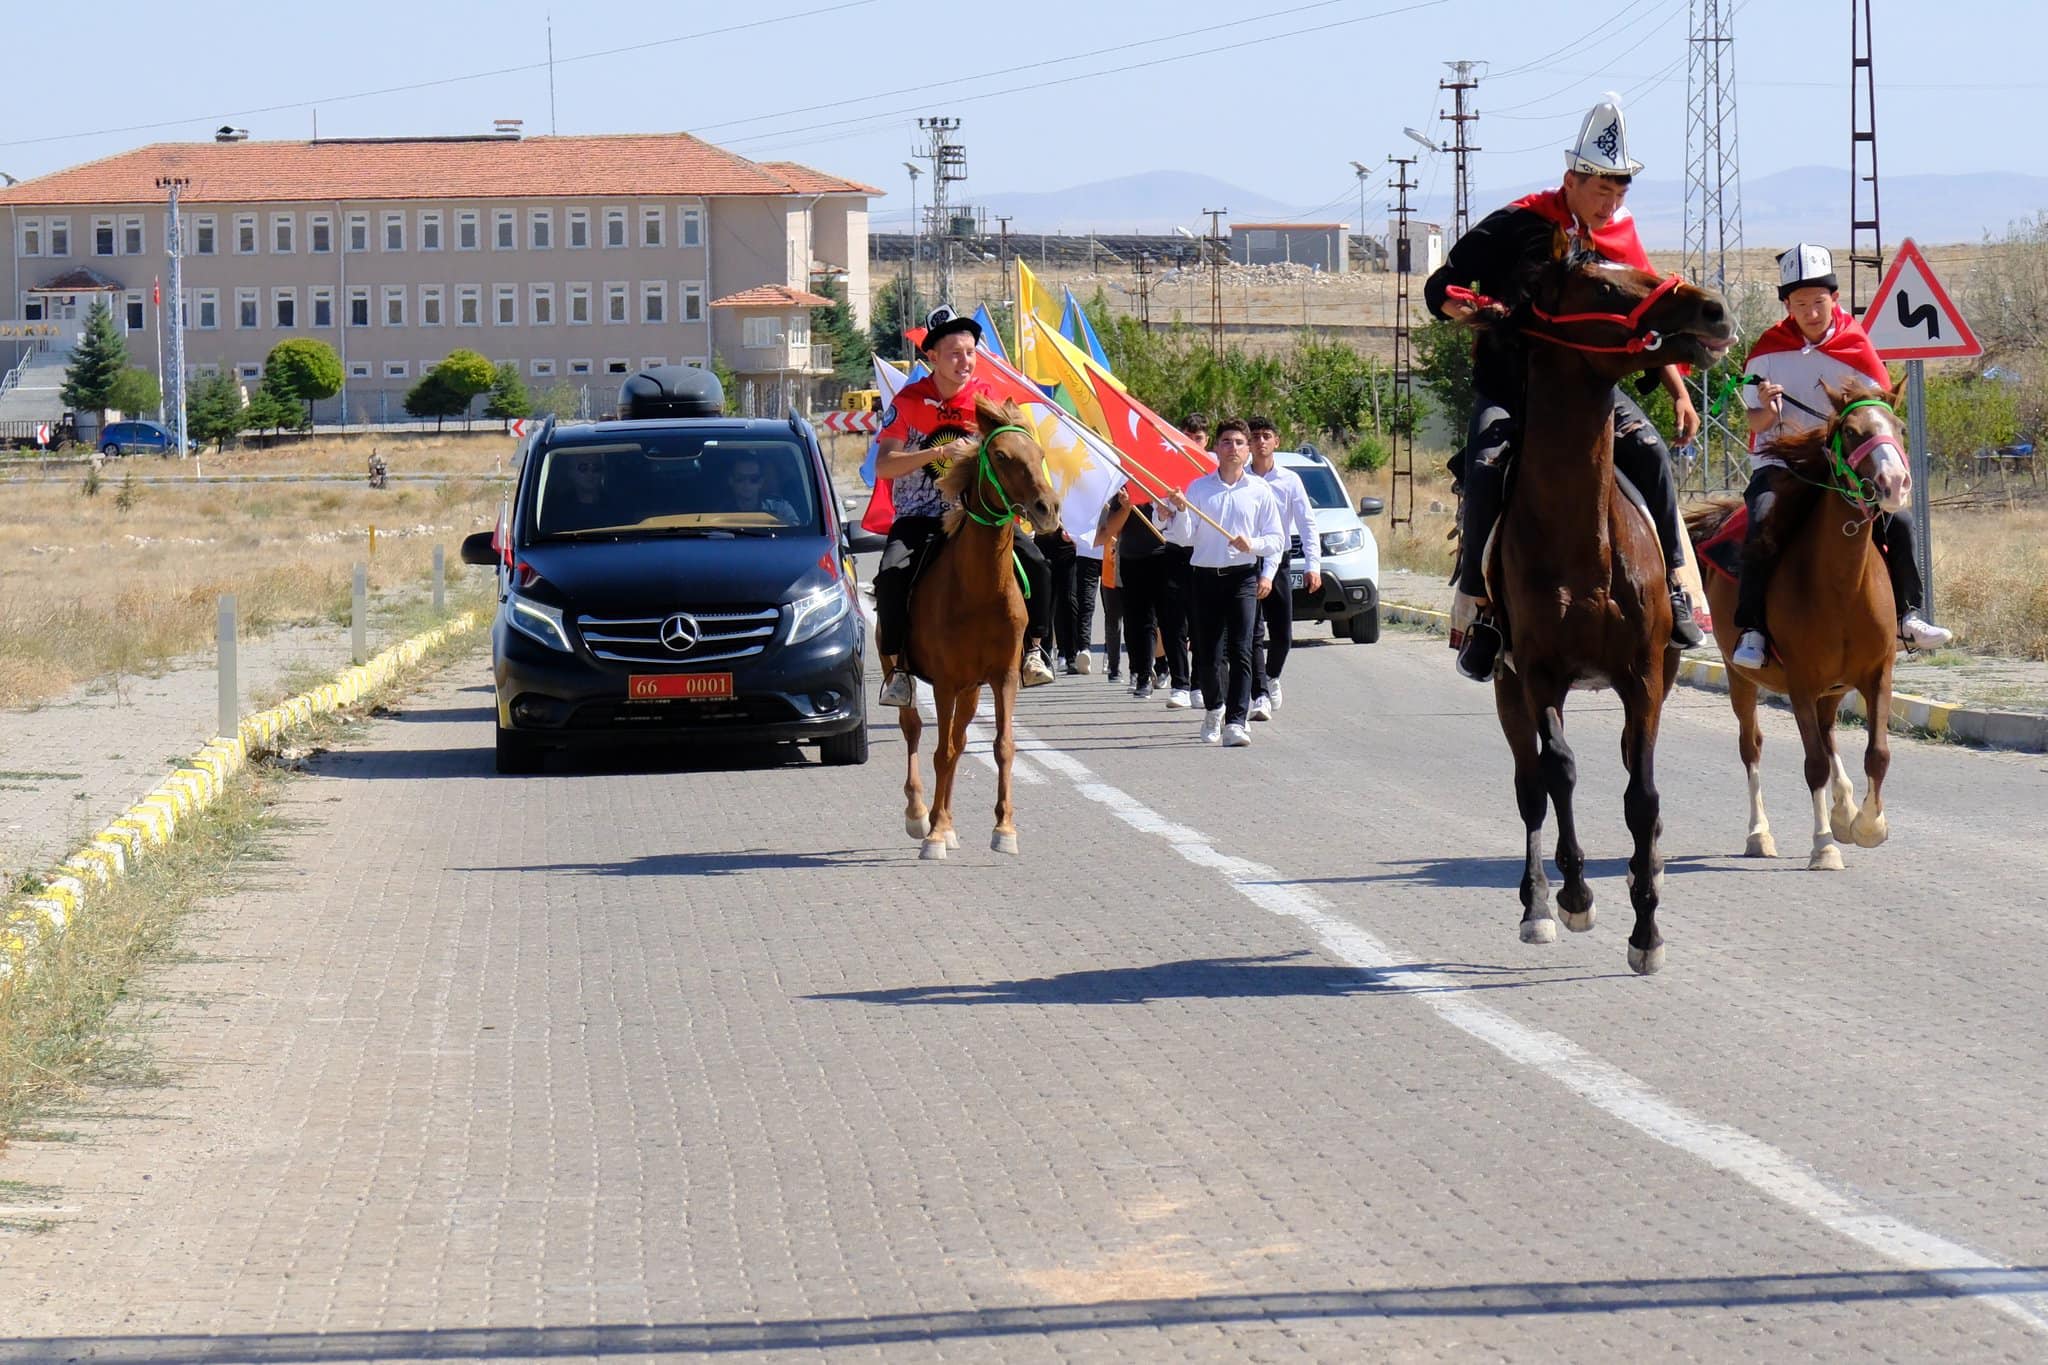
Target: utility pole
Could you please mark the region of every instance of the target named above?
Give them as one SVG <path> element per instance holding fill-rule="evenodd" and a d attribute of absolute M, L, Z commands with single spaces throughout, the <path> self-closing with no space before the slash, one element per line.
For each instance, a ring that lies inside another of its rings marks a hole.
<path fill-rule="evenodd" d="M 1223 257 L 1222 239 L 1220 235 L 1220 218 L 1231 211 L 1227 208 L 1201 210 L 1211 218 L 1211 230 L 1208 238 L 1211 254 L 1212 289 L 1211 310 L 1212 350 L 1219 356 L 1222 348 L 1222 301 L 1221 268 Z"/>
<path fill-rule="evenodd" d="M 1398 526 L 1412 524 L 1414 516 L 1414 465 L 1412 433 L 1407 430 L 1414 409 L 1410 298 L 1411 248 L 1408 193 L 1419 183 L 1409 178 L 1409 168 L 1416 164 L 1416 157 L 1389 157 L 1397 169 L 1396 178 L 1387 184 L 1397 190 L 1395 239 L 1390 253 L 1395 274 L 1395 340 L 1393 373 L 1395 400 L 1390 428 L 1389 501 L 1390 524 Z"/>
<path fill-rule="evenodd" d="M 1718 0 L 1692 0 L 1689 47 L 1687 155 L 1683 274 L 1725 294 L 1741 275 L 1742 236 L 1732 24 L 1735 5 Z M 1717 446 L 1721 455 L 1721 487 L 1733 484 L 1735 452 L 1748 444 L 1711 412 L 1712 374 L 1703 368 L 1687 380 L 1703 422 L 1697 450 L 1702 492 L 1706 489 Z"/>
<path fill-rule="evenodd" d="M 903 325 L 905 329 L 922 323 L 917 316 L 918 310 L 916 294 L 916 268 L 920 245 L 920 227 L 917 210 L 917 181 L 922 172 L 914 162 L 907 161 L 903 164 L 909 175 L 911 188 L 911 243 L 903 310 Z"/>
<path fill-rule="evenodd" d="M 1851 85 L 1852 135 L 1850 271 L 1849 310 L 1860 318 L 1871 301 L 1864 293 L 1882 281 L 1884 269 L 1880 220 L 1877 142 L 1875 114 L 1871 0 L 1851 0 L 1852 40 Z"/>
<path fill-rule="evenodd" d="M 1133 266 L 1143 328 L 1149 333 L 1151 327 L 1150 308 L 1150 297 L 1153 274 L 1153 259 L 1149 253 L 1140 251 L 1133 261 Z"/>
<path fill-rule="evenodd" d="M 1454 126 L 1453 138 L 1447 148 L 1454 156 L 1455 202 L 1451 241 L 1456 242 L 1470 227 L 1470 156 L 1481 149 L 1470 141 L 1470 126 L 1478 121 L 1478 110 L 1468 107 L 1467 94 L 1477 90 L 1478 82 L 1474 69 L 1484 64 L 1471 61 L 1446 62 L 1453 74 L 1452 80 L 1440 81 L 1440 90 L 1450 91 L 1453 96 L 1453 111 L 1439 115 Z"/>
<path fill-rule="evenodd" d="M 967 179 L 967 166 L 964 146 L 950 139 L 960 126 L 959 118 L 944 116 L 920 116 L 917 125 L 926 138 L 926 147 L 916 155 L 930 162 L 934 182 L 929 210 L 935 247 L 936 301 L 942 303 L 952 302 L 952 250 L 953 234 L 949 186 Z"/>
<path fill-rule="evenodd" d="M 176 452 L 183 459 L 188 452 L 185 369 L 183 336 L 184 320 L 182 302 L 182 236 L 180 220 L 180 194 L 190 183 L 189 177 L 163 176 L 155 180 L 156 187 L 167 191 L 167 237 L 169 260 L 170 292 L 172 301 L 171 351 L 172 413 Z"/>
<path fill-rule="evenodd" d="M 1365 211 L 1366 183 L 1370 170 L 1364 163 L 1354 160 L 1350 162 L 1356 174 L 1359 191 L 1357 229 L 1362 249 L 1367 239 Z M 1363 259 L 1364 253 L 1361 249 L 1361 261 L 1357 268 L 1362 272 L 1364 268 Z"/>

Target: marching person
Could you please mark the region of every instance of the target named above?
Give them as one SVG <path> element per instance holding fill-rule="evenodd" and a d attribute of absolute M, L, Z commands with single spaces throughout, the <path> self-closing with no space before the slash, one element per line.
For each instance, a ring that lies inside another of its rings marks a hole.
<path fill-rule="evenodd" d="M 1291 649 L 1293 629 L 1293 595 L 1289 573 L 1293 554 L 1284 537 L 1295 536 L 1302 548 L 1305 587 L 1312 595 L 1321 593 L 1321 548 L 1311 503 L 1299 475 L 1277 462 L 1278 432 L 1269 417 L 1253 416 L 1247 421 L 1251 443 L 1250 472 L 1268 482 L 1282 510 L 1283 548 L 1272 591 L 1260 600 L 1253 655 L 1253 700 L 1249 714 L 1253 721 L 1270 721 L 1282 702 L 1281 673 Z"/>
<path fill-rule="evenodd" d="M 1190 547 L 1195 600 L 1196 671 L 1206 711 L 1199 741 L 1241 747 L 1252 743 L 1247 726 L 1252 678 L 1252 632 L 1258 602 L 1274 590 L 1273 575 L 1286 544 L 1278 503 L 1266 481 L 1247 474 L 1250 447 L 1245 422 L 1230 418 L 1219 425 L 1216 434 L 1217 471 L 1195 480 L 1184 494 L 1177 491 L 1167 497 L 1176 514 L 1167 531 L 1168 539 Z"/>
<path fill-rule="evenodd" d="M 1071 639 L 1074 625 L 1073 601 L 1076 589 L 1076 567 L 1079 556 L 1075 542 L 1062 527 L 1037 532 L 1033 538 L 1035 546 L 1048 565 L 1049 598 L 1045 611 L 1051 628 L 1042 639 L 1041 654 L 1048 673 L 1053 671 L 1054 660 L 1052 651 L 1056 648 L 1060 667 L 1069 675 L 1078 671 L 1074 665 Z"/>
<path fill-rule="evenodd" d="M 1759 337 L 1748 357 L 1747 373 L 1762 380 L 1743 392 L 1750 437 L 1752 477 L 1743 494 L 1749 515 L 1742 558 L 1735 623 L 1742 633 L 1730 662 L 1746 668 L 1762 668 L 1768 660 L 1766 597 L 1782 534 L 1780 504 L 1800 492 L 1799 481 L 1769 449 L 1772 441 L 1824 425 L 1833 405 L 1823 387 L 1861 379 L 1889 393 L 1891 376 L 1859 320 L 1838 306 L 1838 280 L 1829 250 L 1803 242 L 1779 256 L 1780 294 L 1787 316 Z M 1875 530 L 1892 584 L 1901 642 L 1914 649 L 1938 648 L 1951 642 L 1954 634 L 1925 620 L 1921 613 L 1923 594 L 1909 518 L 1904 512 L 1878 516 Z"/>
<path fill-rule="evenodd" d="M 1103 614 L 1107 681 L 1114 683 L 1121 680 L 1121 647 L 1128 634 L 1125 629 L 1126 611 L 1117 535 L 1130 508 L 1127 490 L 1120 488 L 1105 507 L 1098 521 L 1096 541 L 1102 552 L 1102 569 L 1100 591 Z M 1134 676 L 1142 666 L 1134 649 L 1130 656 Z"/>
<path fill-rule="evenodd" d="M 995 392 L 975 375 L 981 332 L 980 324 L 942 304 L 930 314 L 919 352 L 931 373 L 901 388 L 884 414 L 877 446 L 876 477 L 891 479 L 896 513 L 873 585 L 878 653 L 885 675 L 880 704 L 901 708 L 915 704 L 914 680 L 903 660 L 909 624 L 909 596 L 916 570 L 932 541 L 942 533 L 942 518 L 951 506 L 935 482 L 955 460 L 977 458 L 975 397 Z M 1051 593 L 1049 568 L 1031 537 L 1018 533 L 1014 547 L 1026 574 L 1028 622 L 1020 669 L 1022 686 L 1029 687 L 1054 681 L 1036 643 L 1047 636 Z"/>
<path fill-rule="evenodd" d="M 1586 115 L 1575 146 L 1566 152 L 1567 167 L 1560 189 L 1538 192 L 1494 212 L 1461 237 L 1426 285 L 1426 300 L 1434 316 L 1458 322 L 1471 317 L 1477 305 L 1448 294 L 1453 285 L 1466 287 L 1514 311 L 1527 302 L 1525 280 L 1552 256 L 1554 236 L 1560 229 L 1607 260 L 1648 271 L 1650 264 L 1624 200 L 1641 164 L 1629 158 L 1620 97 L 1609 94 Z M 1473 378 L 1474 402 L 1465 450 L 1453 461 L 1462 487 L 1459 590 L 1486 611 L 1485 546 L 1501 511 L 1507 462 L 1518 437 L 1526 387 L 1525 348 L 1511 326 L 1481 330 L 1475 342 Z M 1640 407 L 1617 386 L 1614 392 L 1614 463 L 1640 491 L 1653 516 L 1667 561 L 1667 584 L 1673 612 L 1672 643 L 1682 647 L 1698 645 L 1703 637 L 1678 578 L 1685 547 L 1668 447 Z M 1482 681 L 1491 677 L 1502 639 L 1495 628 L 1469 631 L 1457 659 L 1460 673 Z M 1649 371 L 1673 399 L 1680 444 L 1692 441 L 1701 422 L 1675 365 Z"/>
<path fill-rule="evenodd" d="M 1162 553 L 1160 594 L 1155 600 L 1160 643 L 1155 662 L 1155 687 L 1168 686 L 1167 709 L 1187 709 L 1194 703 L 1192 666 L 1193 585 L 1189 547 L 1168 542 Z M 1208 417 L 1195 410 L 1181 419 L 1180 430 L 1199 447 L 1207 451 L 1210 441 Z M 1171 510 L 1154 502 L 1155 524 L 1163 528 Z M 1164 685 L 1157 676 L 1162 670 L 1167 674 Z M 1176 658 L 1186 662 L 1177 669 Z"/>
<path fill-rule="evenodd" d="M 1069 633 L 1072 651 L 1066 662 L 1066 672 L 1086 674 L 1092 671 L 1092 646 L 1097 601 L 1104 574 L 1104 548 L 1100 538 L 1087 541 L 1074 540 L 1074 592 L 1069 607 L 1072 623 Z M 1113 672 L 1115 656 L 1111 653 L 1110 665 Z"/>
<path fill-rule="evenodd" d="M 1155 501 L 1143 507 L 1131 506 L 1127 487 L 1113 498 L 1105 518 L 1105 531 L 1115 537 L 1116 570 L 1122 598 L 1123 627 L 1131 663 L 1133 696 L 1147 700 L 1157 688 L 1170 686 L 1183 696 L 1178 709 L 1187 708 L 1190 685 L 1187 651 L 1180 636 L 1183 628 L 1179 588 L 1170 579 L 1173 562 L 1184 548 L 1166 541 L 1158 517 L 1170 511 Z"/>

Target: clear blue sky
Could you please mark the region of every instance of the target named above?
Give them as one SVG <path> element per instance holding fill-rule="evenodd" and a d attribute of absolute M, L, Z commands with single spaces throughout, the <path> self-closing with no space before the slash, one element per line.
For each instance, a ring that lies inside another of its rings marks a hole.
<path fill-rule="evenodd" d="M 1348 163 L 1408 150 L 1404 124 L 1434 129 L 1443 59 L 1470 58 L 1491 64 L 1478 96 L 1481 189 L 1553 177 L 1582 110 L 1607 87 L 1627 92 L 1633 151 L 1657 180 L 1683 177 L 1687 0 L 1324 0 L 1270 0 L 1268 14 L 1218 0 L 1040 0 L 1033 5 L 894 0 L 752 0 L 734 4 L 553 5 L 557 127 L 562 134 L 687 129 L 755 158 L 791 157 L 886 187 L 876 225 L 901 224 L 916 114 L 959 115 L 973 173 L 966 193 L 1055 189 L 1143 169 L 1199 170 L 1281 201 L 1354 217 L 1357 185 Z M 0 114 L 0 169 L 24 178 L 156 140 L 200 140 L 225 121 L 277 138 L 327 136 L 487 131 L 494 116 L 524 117 L 529 133 L 550 128 L 547 71 L 536 69 L 450 80 L 544 60 L 546 0 L 357 0 L 345 5 L 188 8 L 105 0 L 85 27 L 66 5 L 14 6 L 4 22 L 13 75 Z M 2048 7 L 2037 0 L 1876 0 L 1879 132 L 1885 173 L 1999 170 L 2048 174 L 2048 148 L 2032 135 L 2048 78 L 1995 54 L 2048 51 Z M 1741 4 L 1735 23 L 1742 167 L 1748 178 L 1802 164 L 1847 165 L 1849 7 L 1840 0 L 1723 0 Z M 1421 167 L 1424 186 L 1446 187 L 1441 156 Z M 691 36 L 766 19 L 742 32 Z"/>

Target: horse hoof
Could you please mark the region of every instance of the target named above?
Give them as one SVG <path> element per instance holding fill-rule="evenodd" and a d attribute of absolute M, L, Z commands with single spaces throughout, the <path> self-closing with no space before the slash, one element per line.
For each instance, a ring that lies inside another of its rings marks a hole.
<path fill-rule="evenodd" d="M 1745 856 L 1756 858 L 1775 858 L 1777 853 L 1773 836 L 1768 831 L 1750 835 L 1746 843 Z"/>
<path fill-rule="evenodd" d="M 948 856 L 947 845 L 943 838 L 934 837 L 925 839 L 922 845 L 920 855 L 921 860 L 945 860 Z"/>
<path fill-rule="evenodd" d="M 1557 938 L 1556 920 L 1551 918 L 1523 920 L 1520 925 L 1520 940 L 1526 944 L 1553 944 Z"/>
<path fill-rule="evenodd" d="M 1845 815 L 1839 808 L 1830 815 L 1830 831 L 1834 839 L 1840 843 L 1854 842 L 1854 829 L 1857 822 L 1857 811 L 1851 807 Z"/>
<path fill-rule="evenodd" d="M 1839 848 L 1832 843 L 1814 851 L 1808 863 L 1808 870 L 1817 871 L 1843 871 L 1845 865 Z"/>
<path fill-rule="evenodd" d="M 1576 912 L 1560 908 L 1558 918 L 1567 930 L 1574 933 L 1582 933 L 1590 931 L 1596 924 L 1596 911 L 1590 900 L 1584 909 Z"/>
<path fill-rule="evenodd" d="M 1019 854 L 1019 844 L 1018 835 L 1014 832 L 997 831 L 992 834 L 990 846 L 992 851 L 1013 856 Z"/>
<path fill-rule="evenodd" d="M 1645 951 L 1630 945 L 1627 951 L 1627 958 L 1630 968 L 1639 975 L 1650 975 L 1659 971 L 1664 964 L 1665 954 L 1665 946 L 1660 944 Z"/>
<path fill-rule="evenodd" d="M 959 839 L 956 831 L 950 828 L 944 832 L 945 847 L 949 850 L 959 848 Z"/>
<path fill-rule="evenodd" d="M 929 815 L 914 817 L 906 817 L 904 826 L 908 837 L 921 840 L 927 838 L 930 833 L 930 822 Z"/>
<path fill-rule="evenodd" d="M 1879 815 L 1876 819 L 1867 823 L 1859 819 L 1852 828 L 1853 840 L 1857 846 L 1867 849 L 1875 848 L 1883 844 L 1888 839 L 1888 824 L 1884 815 Z"/>

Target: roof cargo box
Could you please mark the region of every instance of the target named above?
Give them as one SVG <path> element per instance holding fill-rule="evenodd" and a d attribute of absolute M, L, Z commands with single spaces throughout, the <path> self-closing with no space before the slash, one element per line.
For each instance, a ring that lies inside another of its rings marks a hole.
<path fill-rule="evenodd" d="M 627 378 L 621 386 L 619 398 L 619 416 L 624 419 L 715 417 L 723 415 L 723 394 L 719 381 L 710 370 L 691 366 L 660 366 L 643 370 Z"/>

